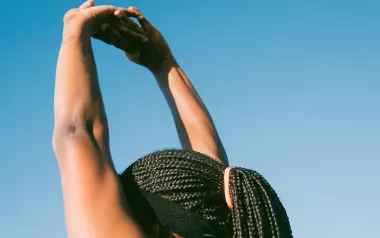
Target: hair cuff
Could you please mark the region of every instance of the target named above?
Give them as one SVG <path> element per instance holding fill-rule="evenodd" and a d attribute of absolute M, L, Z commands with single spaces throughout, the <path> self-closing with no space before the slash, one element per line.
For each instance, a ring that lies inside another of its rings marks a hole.
<path fill-rule="evenodd" d="M 226 203 L 229 209 L 232 210 L 232 201 L 230 193 L 229 185 L 230 181 L 230 177 L 231 169 L 230 167 L 227 167 L 224 172 L 224 190 Z"/>

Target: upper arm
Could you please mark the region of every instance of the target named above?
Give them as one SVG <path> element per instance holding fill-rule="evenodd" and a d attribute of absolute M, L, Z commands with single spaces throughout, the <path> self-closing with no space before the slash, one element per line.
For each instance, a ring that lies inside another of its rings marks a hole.
<path fill-rule="evenodd" d="M 92 134 L 84 130 L 77 130 L 75 133 L 66 135 L 58 135 L 54 136 L 54 147 L 60 170 L 64 200 L 67 230 L 69 238 L 101 238 L 142 237 L 142 233 L 139 230 L 138 226 L 127 212 L 125 201 L 111 158 L 107 144 L 99 144 Z"/>

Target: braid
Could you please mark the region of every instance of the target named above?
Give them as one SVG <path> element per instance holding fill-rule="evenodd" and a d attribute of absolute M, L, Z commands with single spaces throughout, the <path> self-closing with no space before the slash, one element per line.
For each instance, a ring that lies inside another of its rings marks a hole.
<path fill-rule="evenodd" d="M 233 232 L 235 237 L 274 237 L 272 238 L 292 237 L 292 234 L 287 214 L 275 192 L 264 178 L 258 173 L 254 171 L 242 168 L 236 168 L 232 170 L 231 177 L 230 188 L 233 204 L 232 216 L 233 226 Z"/>
<path fill-rule="evenodd" d="M 223 237 L 234 237 L 239 238 L 248 237 L 257 238 L 255 237 L 287 238 L 292 237 L 288 218 L 286 212 L 276 194 L 265 179 L 255 171 L 241 168 L 232 169 L 231 171 L 229 187 L 233 205 L 232 211 L 226 206 L 224 191 L 224 171 L 226 167 L 203 154 L 191 151 L 181 150 L 167 150 L 150 154 L 132 164 L 121 176 L 122 185 L 129 191 L 126 195 L 128 202 L 134 203 L 142 198 L 133 198 L 136 194 L 153 194 L 182 208 L 189 214 L 194 214 L 213 228 L 213 232 Z M 134 215 L 142 211 L 137 204 L 129 204 Z M 158 204 L 153 204 L 146 195 L 147 203 L 154 211 Z M 137 193 L 129 188 L 132 180 L 136 185 Z M 168 225 L 173 226 L 180 218 L 175 219 Z M 146 218 L 137 215 L 139 222 Z"/>

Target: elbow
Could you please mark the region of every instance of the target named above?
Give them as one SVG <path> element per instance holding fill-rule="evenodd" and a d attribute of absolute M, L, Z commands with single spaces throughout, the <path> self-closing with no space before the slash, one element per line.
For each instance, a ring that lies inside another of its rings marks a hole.
<path fill-rule="evenodd" d="M 70 119 L 69 118 L 56 120 L 54 126 L 52 138 L 52 142 L 53 150 L 56 151 L 62 146 L 60 145 L 66 144 L 65 141 L 71 140 L 86 132 L 88 127 L 88 121 L 83 118 L 79 117 L 80 118 Z"/>
<path fill-rule="evenodd" d="M 90 139 L 92 143 L 99 144 L 104 144 L 105 140 L 108 140 L 108 129 L 107 122 L 103 107 L 99 101 L 76 100 L 76 102 L 70 105 L 66 104 L 55 104 L 54 129 L 52 139 L 52 145 L 55 152 L 69 143 L 80 138 L 86 137 Z"/>
<path fill-rule="evenodd" d="M 81 133 L 87 129 L 92 123 L 96 110 L 88 110 L 92 106 L 82 102 L 71 105 L 56 105 L 55 109 L 54 122 L 54 129 L 53 138 L 72 137 L 77 135 Z"/>
<path fill-rule="evenodd" d="M 55 152 L 59 151 L 61 147 L 62 147 L 69 142 L 77 140 L 79 138 L 85 137 L 91 139 L 92 143 L 99 145 L 108 137 L 108 130 L 107 123 L 103 120 L 100 119 L 100 116 L 94 117 L 89 117 L 84 114 L 75 114 L 68 117 L 64 117 L 56 120 L 55 122 L 52 139 L 52 145 Z"/>

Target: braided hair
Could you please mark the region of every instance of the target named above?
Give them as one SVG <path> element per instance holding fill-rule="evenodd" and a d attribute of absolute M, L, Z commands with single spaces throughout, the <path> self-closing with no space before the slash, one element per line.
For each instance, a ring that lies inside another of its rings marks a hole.
<path fill-rule="evenodd" d="M 224 172 L 226 167 L 207 156 L 196 152 L 185 150 L 166 150 L 150 154 L 138 160 L 125 170 L 121 176 L 121 180 L 129 206 L 137 222 L 146 230 L 155 222 L 168 226 L 176 233 L 185 237 L 231 237 L 240 238 L 244 237 L 257 238 L 291 238 L 292 234 L 288 217 L 284 208 L 276 194 L 267 181 L 257 172 L 242 168 L 235 168 L 231 170 L 229 188 L 233 205 L 232 209 L 228 208 L 225 200 L 224 183 Z"/>

